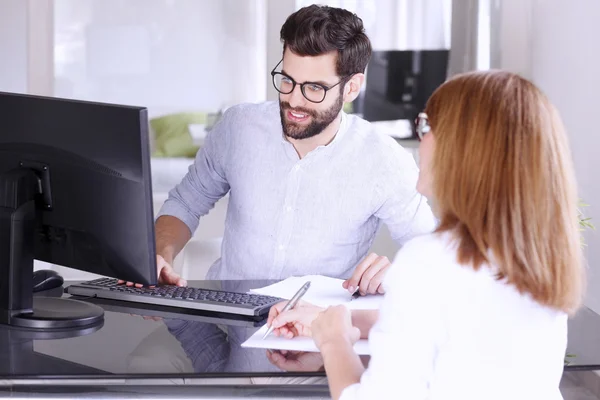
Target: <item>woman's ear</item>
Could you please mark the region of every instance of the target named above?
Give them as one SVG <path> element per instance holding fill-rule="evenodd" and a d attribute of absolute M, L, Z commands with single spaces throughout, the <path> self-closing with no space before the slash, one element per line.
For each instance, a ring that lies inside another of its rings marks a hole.
<path fill-rule="evenodd" d="M 344 96 L 343 100 L 345 103 L 349 103 L 356 99 L 360 93 L 360 91 L 365 79 L 365 75 L 363 73 L 359 73 L 353 75 L 348 82 L 346 82 L 344 90 Z"/>

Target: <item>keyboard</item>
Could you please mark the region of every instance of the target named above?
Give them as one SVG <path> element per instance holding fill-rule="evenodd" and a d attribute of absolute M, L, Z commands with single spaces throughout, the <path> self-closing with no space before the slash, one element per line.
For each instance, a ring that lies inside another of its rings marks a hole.
<path fill-rule="evenodd" d="M 152 288 L 146 287 L 139 288 L 129 287 L 124 284 L 118 284 L 117 279 L 107 278 L 101 278 L 68 286 L 65 290 L 67 294 L 103 299 L 107 299 L 138 303 L 151 304 L 181 308 L 240 315 L 255 317 L 267 314 L 271 306 L 283 300 L 282 298 L 253 294 L 187 287 L 180 287 L 172 285 L 160 285 Z"/>

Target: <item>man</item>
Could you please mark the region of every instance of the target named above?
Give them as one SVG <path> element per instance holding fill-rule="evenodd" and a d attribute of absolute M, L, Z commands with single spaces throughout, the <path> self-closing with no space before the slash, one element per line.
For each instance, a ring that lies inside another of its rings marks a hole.
<path fill-rule="evenodd" d="M 387 258 L 367 253 L 381 222 L 386 223 L 394 239 L 400 244 L 417 235 L 431 231 L 434 227 L 434 218 L 426 200 L 415 191 L 418 172 L 413 158 L 391 138 L 375 133 L 369 122 L 342 112 L 343 104 L 356 98 L 365 79 L 364 72 L 371 55 L 371 46 L 359 17 L 343 9 L 312 5 L 293 13 L 282 26 L 283 60 L 272 70 L 273 82 L 279 93 L 279 102 L 240 105 L 229 108 L 208 135 L 187 175 L 170 193 L 156 220 L 157 261 L 160 283 L 186 285 L 170 265 L 191 237 L 203 215 L 207 214 L 218 200 L 229 192 L 229 199 L 221 257 L 209 270 L 207 279 L 280 279 L 295 275 L 320 274 L 347 279 L 343 286 L 353 293 L 357 288 L 362 293 L 383 293 L 382 278 L 390 263 Z"/>

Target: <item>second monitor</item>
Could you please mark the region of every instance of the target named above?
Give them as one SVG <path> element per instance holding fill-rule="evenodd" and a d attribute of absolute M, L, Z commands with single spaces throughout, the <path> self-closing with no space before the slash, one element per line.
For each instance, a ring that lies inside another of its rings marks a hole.
<path fill-rule="evenodd" d="M 374 51 L 367 69 L 366 85 L 362 107 L 362 114 L 367 121 L 379 121 L 408 120 L 412 125 L 419 112 L 423 110 L 427 100 L 436 88 L 444 82 L 447 77 L 449 50 L 424 50 L 416 51 L 405 50 L 401 51 Z"/>

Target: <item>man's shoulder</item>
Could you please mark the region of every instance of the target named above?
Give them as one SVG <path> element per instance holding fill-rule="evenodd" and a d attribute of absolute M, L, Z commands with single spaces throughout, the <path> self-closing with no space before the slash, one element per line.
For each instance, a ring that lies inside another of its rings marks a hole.
<path fill-rule="evenodd" d="M 259 142 L 261 137 L 267 140 L 274 137 L 277 137 L 276 133 L 280 131 L 281 127 L 279 113 L 279 107 L 277 102 L 264 102 L 260 103 L 241 103 L 230 107 L 224 112 L 220 122 L 225 128 L 231 138 L 235 138 L 235 142 L 242 147 L 247 144 L 246 139 L 255 144 Z"/>
<path fill-rule="evenodd" d="M 258 121 L 264 121 L 264 118 L 268 118 L 277 117 L 279 112 L 279 106 L 277 102 L 271 101 L 265 101 L 267 102 L 253 103 L 243 103 L 237 104 L 226 109 L 223 115 L 223 118 L 228 118 L 236 120 L 239 119 L 243 119 L 247 122 Z"/>
<path fill-rule="evenodd" d="M 378 130 L 374 124 L 355 115 L 348 114 L 349 135 L 354 142 L 356 146 L 362 149 L 362 151 L 375 153 L 379 157 L 386 157 L 412 160 L 413 158 L 409 151 L 402 146 L 392 137 Z"/>

